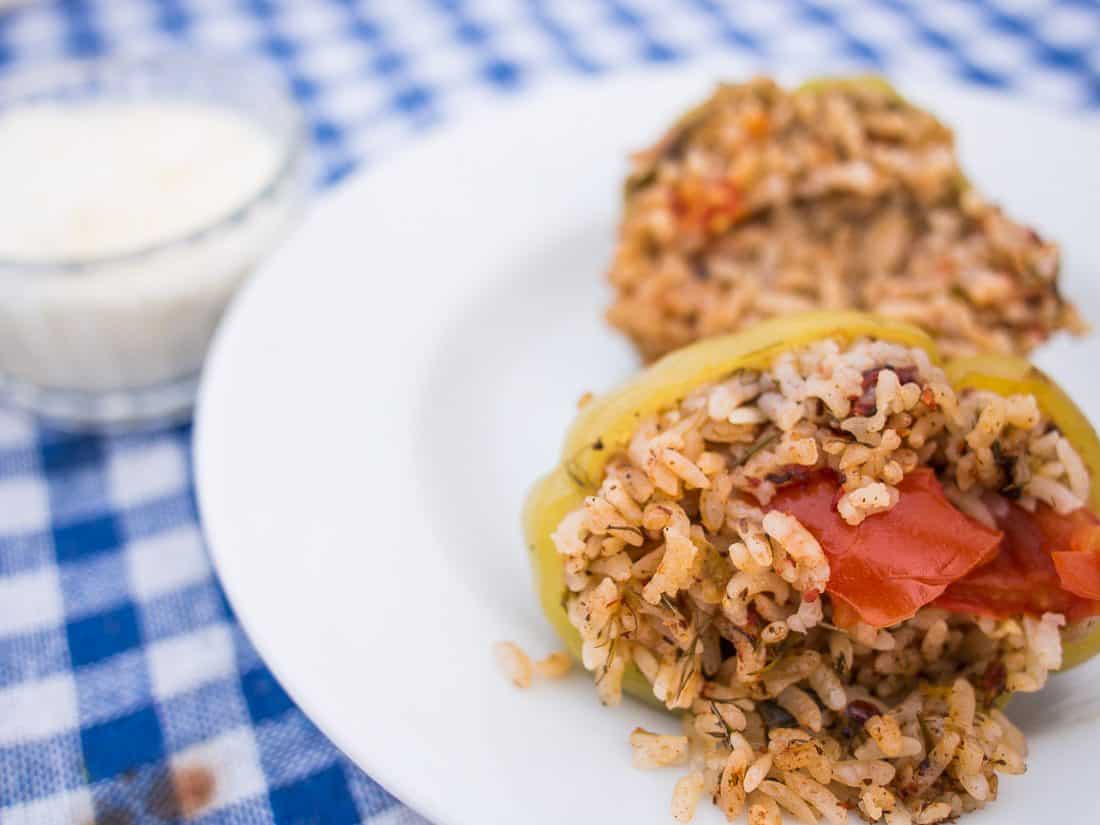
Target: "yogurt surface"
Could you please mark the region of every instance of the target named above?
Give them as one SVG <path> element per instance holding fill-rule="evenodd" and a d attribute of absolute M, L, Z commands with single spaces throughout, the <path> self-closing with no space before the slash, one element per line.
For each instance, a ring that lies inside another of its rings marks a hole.
<path fill-rule="evenodd" d="M 0 114 L 0 260 L 41 261 L 110 257 L 187 236 L 232 214 L 271 181 L 281 160 L 280 147 L 274 135 L 245 115 L 219 105 L 188 101 L 138 100 L 77 103 L 47 103 L 17 106 Z"/>

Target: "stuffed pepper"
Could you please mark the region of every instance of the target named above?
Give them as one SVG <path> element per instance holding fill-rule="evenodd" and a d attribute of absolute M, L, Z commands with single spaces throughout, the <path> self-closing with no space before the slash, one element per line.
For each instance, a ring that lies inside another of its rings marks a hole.
<path fill-rule="evenodd" d="M 709 339 L 667 356 L 618 390 L 584 405 L 566 439 L 560 465 L 537 485 L 527 502 L 525 526 L 544 612 L 593 678 L 602 702 L 616 704 L 625 690 L 684 716 L 684 736 L 635 731 L 631 738 L 639 765 L 693 764 L 676 788 L 672 812 L 685 821 L 705 794 L 731 819 L 746 809 L 752 822 L 779 823 L 783 812 L 808 821 L 847 822 L 849 809 L 890 824 L 943 822 L 993 801 L 1002 775 L 1024 772 L 1027 744 L 1001 709 L 1009 694 L 1041 690 L 1052 672 L 1079 662 L 1100 649 L 1100 531 L 1094 475 L 1100 468 L 1100 443 L 1084 416 L 1048 378 L 1021 359 L 998 355 L 941 363 L 932 339 L 908 324 L 851 311 L 798 315 L 762 323 L 743 333 Z"/>
<path fill-rule="evenodd" d="M 647 361 L 704 337 L 740 330 L 760 319 L 811 309 L 858 308 L 923 325 L 948 356 L 982 352 L 1025 353 L 1059 329 L 1082 330 L 1083 324 L 1058 291 L 1059 248 L 989 203 L 962 175 L 950 129 L 925 110 L 906 101 L 881 79 L 856 78 L 815 82 L 789 92 L 767 79 L 719 87 L 713 96 L 679 120 L 653 147 L 635 155 L 626 185 L 619 241 L 609 273 L 616 296 L 608 311 L 609 321 L 629 336 Z"/>

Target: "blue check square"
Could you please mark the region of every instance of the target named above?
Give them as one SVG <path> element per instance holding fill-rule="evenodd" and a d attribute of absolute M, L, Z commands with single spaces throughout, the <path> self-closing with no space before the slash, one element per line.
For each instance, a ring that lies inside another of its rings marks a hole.
<path fill-rule="evenodd" d="M 164 756 L 163 738 L 159 721 L 153 707 L 147 707 L 133 713 L 83 729 L 81 733 L 81 741 L 87 773 L 91 781 L 98 781 L 161 760 Z"/>
<path fill-rule="evenodd" d="M 268 795 L 276 823 L 280 825 L 354 825 L 360 822 L 360 816 L 349 790 L 342 768 L 337 764 L 319 772 L 273 790 Z"/>
<path fill-rule="evenodd" d="M 254 723 L 275 717 L 294 707 L 291 700 L 267 668 L 262 666 L 243 675 L 241 679 L 241 686 L 249 709 L 249 713 Z"/>
<path fill-rule="evenodd" d="M 54 435 L 44 440 L 39 449 L 41 467 L 49 475 L 62 473 L 84 468 L 98 469 L 101 465 L 104 457 L 103 440 L 95 437 L 78 437 L 63 435 Z"/>
<path fill-rule="evenodd" d="M 80 559 L 117 548 L 120 542 L 120 537 L 116 519 L 109 514 L 97 518 L 57 527 L 52 531 L 57 559 L 63 563 Z"/>
<path fill-rule="evenodd" d="M 73 664 L 78 667 L 96 662 L 141 645 L 141 637 L 133 604 L 126 604 L 112 610 L 92 615 L 67 625 L 67 635 Z"/>

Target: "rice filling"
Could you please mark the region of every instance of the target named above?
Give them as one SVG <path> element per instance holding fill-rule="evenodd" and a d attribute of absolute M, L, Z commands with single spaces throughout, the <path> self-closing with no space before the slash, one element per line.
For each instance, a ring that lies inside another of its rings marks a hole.
<path fill-rule="evenodd" d="M 812 309 L 860 308 L 923 326 L 948 356 L 989 352 L 1026 353 L 1059 329 L 1081 332 L 1086 326 L 1058 291 L 1059 249 L 1004 213 L 965 181 L 951 131 L 928 112 L 905 101 L 884 84 L 858 80 L 789 91 L 762 77 L 746 83 L 723 86 L 673 126 L 654 146 L 635 155 L 627 184 L 618 245 L 608 276 L 617 294 L 607 313 L 612 324 L 630 336 L 645 358 L 651 359 L 702 338 L 742 329 L 761 319 Z"/>
<path fill-rule="evenodd" d="M 966 535 L 998 537 L 1003 511 L 1065 515 L 1081 511 L 1089 496 L 1089 477 L 1071 444 L 1043 415 L 1033 397 L 955 390 L 922 350 L 865 338 L 846 345 L 829 339 L 781 356 L 765 371 L 741 370 L 639 423 L 627 449 L 610 459 L 597 490 L 559 523 L 552 542 L 564 558 L 568 619 L 581 635 L 583 666 L 593 673 L 602 702 L 618 703 L 628 666 L 641 672 L 659 703 L 683 713 L 683 739 L 637 731 L 630 737 L 638 765 L 689 764 L 672 805 L 675 817 L 687 822 L 697 801 L 706 795 L 730 818 L 747 811 L 751 822 L 780 823 L 785 815 L 842 823 L 851 809 L 872 822 L 933 824 L 980 807 L 995 798 L 1000 775 L 1024 772 L 1025 738 L 999 710 L 998 701 L 1007 691 L 1037 691 L 1061 664 L 1061 629 L 1100 605 L 1066 594 L 1067 609 L 988 615 L 956 607 L 952 587 L 988 565 L 998 538 L 941 581 L 913 590 L 924 599 L 875 623 L 860 600 L 878 597 L 842 588 L 842 580 L 865 562 L 835 538 L 871 535 L 926 497 L 965 526 Z M 805 523 L 790 500 L 818 494 L 814 518 Z M 921 563 L 896 548 L 890 564 Z"/>

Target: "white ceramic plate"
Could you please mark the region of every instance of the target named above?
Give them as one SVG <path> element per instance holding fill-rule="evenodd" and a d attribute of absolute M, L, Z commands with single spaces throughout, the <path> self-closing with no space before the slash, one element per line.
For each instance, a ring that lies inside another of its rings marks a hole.
<path fill-rule="evenodd" d="M 221 330 L 207 369 L 196 431 L 196 474 L 205 530 L 227 593 L 258 648 L 293 697 L 337 744 L 391 791 L 441 825 L 589 822 L 665 823 L 675 771 L 643 774 L 631 768 L 627 732 L 636 725 L 674 730 L 674 721 L 632 703 L 604 710 L 585 676 L 520 693 L 495 668 L 490 645 L 508 637 L 541 654 L 557 646 L 534 601 L 518 517 L 531 481 L 555 463 L 561 437 L 582 391 L 608 389 L 636 365 L 629 349 L 600 319 L 608 294 L 603 284 L 627 151 L 650 142 L 670 118 L 706 91 L 717 75 L 700 71 L 625 78 L 580 89 L 568 88 L 432 137 L 330 195 L 238 300 Z M 1100 318 L 1100 294 L 1089 276 L 1100 271 L 1098 122 L 1073 121 L 997 99 L 944 89 L 908 89 L 958 127 L 966 162 L 978 182 L 1015 212 L 1066 243 L 1066 288 L 1092 318 Z M 1100 754 L 1100 661 L 1054 681 L 1041 700 L 1021 699 L 1012 708 L 1033 737 L 1029 773 L 1002 782 L 1002 800 L 972 824 L 1030 825 L 1055 810 L 1062 825 L 1096 821 L 1095 766 Z M 1095 340 L 1055 343 L 1040 359 L 1100 421 Z M 719 820 L 703 805 L 699 822 Z"/>

